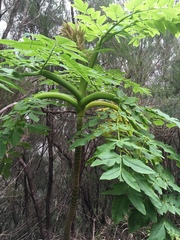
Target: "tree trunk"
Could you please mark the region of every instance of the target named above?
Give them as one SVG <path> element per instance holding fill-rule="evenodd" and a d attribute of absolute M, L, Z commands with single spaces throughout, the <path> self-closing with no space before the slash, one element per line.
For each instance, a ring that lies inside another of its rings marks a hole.
<path fill-rule="evenodd" d="M 75 150 L 75 154 L 73 170 L 72 177 L 72 193 L 70 206 L 67 215 L 65 225 L 63 240 L 70 240 L 72 224 L 76 214 L 77 204 L 78 199 L 79 195 L 79 190 L 80 182 L 79 184 L 81 168 L 82 154 L 82 146 L 78 146 Z M 82 111 L 78 113 L 77 118 L 77 132 L 81 130 L 83 125 L 84 113 L 84 111 Z M 80 135 L 79 137 L 81 137 Z"/>

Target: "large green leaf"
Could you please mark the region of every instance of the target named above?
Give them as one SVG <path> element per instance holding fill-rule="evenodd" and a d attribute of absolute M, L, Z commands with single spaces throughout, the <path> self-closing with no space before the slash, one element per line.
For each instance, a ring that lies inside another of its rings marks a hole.
<path fill-rule="evenodd" d="M 1 159 L 4 155 L 6 151 L 6 149 L 7 145 L 6 147 L 7 143 L 6 145 L 2 140 L 1 138 L 0 140 L 0 157 Z"/>
<path fill-rule="evenodd" d="M 146 174 L 153 174 L 156 172 L 150 168 L 141 161 L 137 159 L 134 159 L 126 155 L 124 155 L 122 156 L 123 160 L 123 163 L 127 166 L 131 168 L 135 171 L 139 173 Z"/>
<path fill-rule="evenodd" d="M 180 234 L 180 229 L 176 226 L 171 222 L 172 221 L 167 220 L 165 222 L 165 227 L 167 231 L 172 238 L 172 239 L 179 240 Z"/>
<path fill-rule="evenodd" d="M 168 213 L 166 212 L 171 212 L 169 213 L 180 215 L 180 206 L 179 199 L 177 198 L 172 194 L 165 194 L 162 196 L 162 200 L 163 204 L 160 210 L 159 211 L 160 214 L 162 215 Z"/>
<path fill-rule="evenodd" d="M 144 215 L 135 209 L 134 209 L 129 216 L 128 221 L 129 232 L 134 232 L 140 228 L 142 228 L 144 226 L 148 225 L 149 221 L 147 216 L 145 215 Z"/>
<path fill-rule="evenodd" d="M 144 215 L 146 215 L 146 211 L 143 201 L 144 200 L 141 194 L 141 193 L 138 192 L 130 188 L 129 187 L 127 194 L 130 201 L 135 208 Z"/>
<path fill-rule="evenodd" d="M 0 83 L 0 88 L 12 93 L 13 93 L 9 88 L 4 85 L 5 84 Z"/>
<path fill-rule="evenodd" d="M 39 124 L 28 124 L 28 126 L 27 126 L 30 132 L 38 133 L 42 134 L 47 135 L 49 130 L 49 127 Z"/>
<path fill-rule="evenodd" d="M 122 176 L 125 182 L 132 188 L 139 192 L 140 192 L 140 189 L 136 181 L 136 180 L 131 173 L 127 171 L 123 168 L 122 171 Z"/>
<path fill-rule="evenodd" d="M 164 223 L 165 222 L 161 222 L 157 224 L 154 224 L 152 229 L 150 233 L 150 235 L 148 239 L 149 240 L 158 240 L 162 239 L 160 240 L 165 240 L 166 234 Z"/>
<path fill-rule="evenodd" d="M 99 156 L 98 155 L 109 150 L 113 150 L 115 148 L 116 142 L 109 142 L 107 143 L 106 143 L 102 145 L 97 147 L 97 149 L 95 153 L 95 156 Z"/>
<path fill-rule="evenodd" d="M 98 158 L 102 159 L 100 160 L 98 159 L 93 162 L 91 166 L 105 165 L 109 167 L 113 166 L 114 164 L 119 162 L 120 160 L 120 155 L 114 152 L 115 151 L 108 150 L 106 151 L 105 151 L 99 154 L 98 157 Z"/>
<path fill-rule="evenodd" d="M 120 167 L 118 166 L 119 167 L 114 167 L 110 169 L 109 169 L 105 172 L 104 172 L 100 178 L 102 180 L 110 180 L 115 179 L 119 177 L 121 173 L 120 171 Z"/>
<path fill-rule="evenodd" d="M 112 218 L 115 224 L 117 224 L 124 219 L 125 214 L 127 214 L 129 205 L 130 204 L 128 199 L 126 195 L 121 195 L 123 196 L 120 196 L 114 199 L 112 205 Z"/>
<path fill-rule="evenodd" d="M 128 188 L 128 185 L 127 184 L 123 182 L 119 182 L 119 183 L 113 185 L 111 190 L 109 190 L 105 192 L 104 193 L 104 194 L 109 195 L 122 195 L 126 193 Z"/>
<path fill-rule="evenodd" d="M 125 7 L 129 10 L 134 10 L 136 8 L 137 10 L 139 6 L 142 6 L 142 0 L 132 0 L 130 1 L 129 1 L 125 3 Z"/>
<path fill-rule="evenodd" d="M 103 6 L 102 8 L 105 13 L 107 17 L 115 21 L 119 21 L 118 20 L 123 18 L 125 13 L 123 9 L 120 5 L 121 4 L 111 4 L 107 7 L 105 7 Z"/>
<path fill-rule="evenodd" d="M 85 3 L 81 0 L 74 0 L 74 4 L 72 4 L 73 7 L 79 11 L 83 13 L 86 13 L 88 7 L 88 3 L 86 1 Z"/>
<path fill-rule="evenodd" d="M 157 215 L 158 215 L 156 210 L 152 203 L 149 201 L 147 200 L 144 202 L 147 214 L 147 215 L 152 222 L 155 223 L 157 222 Z"/>
<path fill-rule="evenodd" d="M 85 146 L 89 141 L 93 139 L 93 136 L 91 135 L 87 135 L 86 137 L 79 139 L 78 139 L 70 146 L 70 150 L 71 150 L 79 146 Z"/>
<path fill-rule="evenodd" d="M 70 71 L 74 71 L 78 76 L 80 76 L 90 84 L 91 84 L 90 80 L 87 73 L 88 73 L 89 69 L 90 68 L 85 67 L 85 66 L 78 63 L 74 60 L 70 58 L 67 54 L 61 54 L 61 59 L 66 66 L 72 70 Z"/>
<path fill-rule="evenodd" d="M 11 75 L 8 74 L 7 77 L 3 76 L 4 75 L 3 73 L 0 77 L 0 83 L 1 81 L 4 86 L 6 86 L 4 85 L 8 86 L 8 90 L 7 88 L 5 89 L 1 84 L 1 87 L 8 91 L 10 91 L 9 88 L 15 89 L 23 92 L 24 90 L 14 82 L 12 80 L 16 80 L 17 80 L 17 79 L 13 77 L 14 72 L 13 71 Z M 11 80 L 9 79 L 13 79 Z"/>
<path fill-rule="evenodd" d="M 0 164 L 0 174 L 2 175 L 6 178 L 8 178 L 10 175 L 10 171 L 12 163 L 12 159 L 8 158 L 5 157 Z"/>
<path fill-rule="evenodd" d="M 36 115 L 31 111 L 28 115 L 29 118 L 35 122 L 38 122 L 39 121 L 39 117 Z"/>
<path fill-rule="evenodd" d="M 14 128 L 12 132 L 11 138 L 11 142 L 13 146 L 15 146 L 19 143 L 21 138 L 21 133 L 20 135 L 17 128 Z"/>
<path fill-rule="evenodd" d="M 60 46 L 67 48 L 65 47 L 70 46 L 76 48 L 76 43 L 73 41 L 65 37 L 59 36 L 55 36 L 55 38 L 57 42 L 59 45 Z"/>
<path fill-rule="evenodd" d="M 159 116 L 159 118 L 164 120 L 165 121 L 169 122 L 170 123 L 174 123 L 174 126 L 178 126 L 180 129 L 180 121 L 176 118 L 170 117 L 168 114 L 164 113 L 158 109 L 152 109 L 150 110 L 149 108 L 149 111 L 154 112 L 158 119 Z"/>
<path fill-rule="evenodd" d="M 153 188 L 152 188 L 144 177 L 139 175 L 135 175 L 137 176 L 133 176 L 135 177 L 138 184 L 141 190 L 144 191 L 144 192 L 149 198 L 154 206 L 157 210 L 161 208 L 162 206 L 161 200 L 160 200 L 158 196 L 153 190 Z"/>

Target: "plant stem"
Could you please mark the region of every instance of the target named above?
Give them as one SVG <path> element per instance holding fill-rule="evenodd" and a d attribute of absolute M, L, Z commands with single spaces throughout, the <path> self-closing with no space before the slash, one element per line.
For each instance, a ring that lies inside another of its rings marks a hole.
<path fill-rule="evenodd" d="M 116 95 L 110 93 L 102 92 L 97 92 L 95 93 L 89 94 L 89 95 L 83 98 L 80 102 L 81 103 L 79 103 L 82 108 L 86 107 L 87 105 L 95 100 L 101 99 L 105 100 L 109 100 L 113 102 L 116 102 L 118 105 L 119 101 L 116 96 Z"/>
<path fill-rule="evenodd" d="M 80 91 L 73 85 L 67 81 L 62 78 L 64 77 L 58 76 L 55 74 L 49 71 L 45 70 L 40 70 L 42 71 L 29 72 L 25 72 L 20 74 L 21 77 L 36 76 L 43 76 L 57 83 L 61 86 L 68 90 L 70 92 L 71 92 L 74 97 L 79 101 L 82 99 L 82 95 Z"/>
<path fill-rule="evenodd" d="M 81 100 L 82 98 L 81 92 L 77 90 L 77 88 L 73 85 L 67 81 L 63 79 L 63 77 L 58 76 L 55 74 L 46 70 L 41 70 L 40 74 L 45 77 L 52 80 L 57 83 L 61 86 L 62 86 L 71 92 L 74 97 L 76 97 L 77 100 Z"/>
<path fill-rule="evenodd" d="M 80 107 L 79 107 L 77 102 L 76 99 L 71 96 L 67 94 L 56 92 L 41 92 L 34 95 L 34 97 L 41 99 L 48 99 L 46 98 L 54 99 L 58 99 L 69 103 L 76 108 L 77 111 L 80 111 Z"/>
<path fill-rule="evenodd" d="M 82 157 L 82 146 L 78 146 L 75 150 L 75 154 L 73 170 L 72 177 L 72 193 L 70 206 L 68 211 L 65 223 L 64 233 L 63 240 L 70 240 L 71 231 L 71 227 L 76 214 L 77 202 L 78 201 L 80 182 L 79 184 L 80 177 L 80 173 Z M 77 114 L 77 132 L 82 129 L 84 116 L 85 111 L 83 110 Z M 80 135 L 79 137 L 81 137 Z"/>
<path fill-rule="evenodd" d="M 100 107 L 105 107 L 103 108 L 107 107 L 111 109 L 113 109 L 117 111 L 118 111 L 119 108 L 118 105 L 117 105 L 113 103 L 102 101 L 94 101 L 90 102 L 89 104 L 87 104 L 85 109 L 87 110 L 91 108 Z"/>

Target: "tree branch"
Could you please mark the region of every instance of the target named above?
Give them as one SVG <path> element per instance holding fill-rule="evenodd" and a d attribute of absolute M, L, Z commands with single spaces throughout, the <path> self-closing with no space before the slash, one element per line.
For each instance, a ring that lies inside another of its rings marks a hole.
<path fill-rule="evenodd" d="M 0 110 L 0 114 L 2 114 L 7 110 L 17 104 L 19 102 L 14 102 L 8 105 L 2 109 Z"/>

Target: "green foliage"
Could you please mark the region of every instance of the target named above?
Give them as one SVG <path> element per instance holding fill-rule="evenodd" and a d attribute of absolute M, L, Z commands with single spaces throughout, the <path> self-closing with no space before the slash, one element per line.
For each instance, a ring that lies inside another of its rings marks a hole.
<path fill-rule="evenodd" d="M 116 180 L 116 183 L 111 186 L 111 190 L 106 191 L 105 194 L 117 196 L 113 199 L 112 208 L 112 216 L 115 223 L 122 221 L 128 214 L 129 229 L 131 233 L 139 228 L 147 225 L 151 222 L 157 223 L 160 215 L 165 219 L 168 213 L 180 215 L 180 207 L 178 195 L 180 191 L 180 188 L 176 185 L 172 174 L 161 165 L 163 161 L 163 157 L 161 149 L 168 154 L 171 159 L 176 160 L 178 166 L 180 161 L 179 155 L 174 152 L 171 147 L 155 140 L 152 134 L 148 134 L 148 129 L 151 124 L 150 119 L 154 120 L 149 111 L 149 117 L 146 111 L 134 104 L 136 114 L 133 123 L 129 121 L 129 117 L 130 113 L 129 106 L 119 112 L 109 111 L 104 114 L 99 114 L 99 119 L 90 119 L 90 127 L 94 123 L 98 125 L 93 129 L 91 129 L 92 133 L 88 135 L 89 139 L 95 137 L 99 134 L 103 135 L 106 140 L 104 144 L 98 147 L 93 157 L 89 161 L 93 167 L 102 166 L 104 172 L 100 179 L 103 180 Z M 152 230 L 152 239 L 159 239 L 159 234 L 165 238 L 166 234 L 169 234 L 169 229 L 161 227 Z M 170 117 L 163 114 L 157 115 L 157 111 L 153 111 L 156 112 L 157 124 L 159 120 L 170 124 Z M 180 232 L 172 224 L 173 234 L 180 234 Z M 149 120 L 144 120 L 143 112 L 146 112 L 146 116 Z M 179 124 L 177 119 L 172 118 L 172 124 L 175 120 Z M 106 122 L 101 123 L 105 118 Z M 138 217 L 138 221 L 133 220 Z"/>
<path fill-rule="evenodd" d="M 28 136 L 32 133 L 47 134 L 49 129 L 45 126 L 41 124 L 38 124 L 40 118 L 43 112 L 39 109 L 46 106 L 51 102 L 45 101 L 31 97 L 33 98 L 27 98 L 18 102 L 14 107 L 10 113 L 3 116 L 0 119 L 1 124 L 0 129 L 0 158 L 1 162 L 0 167 L 0 171 L 5 177 L 9 177 L 11 164 L 14 157 L 16 157 L 19 155 L 17 147 L 29 148 L 30 146 L 23 137 Z"/>
<path fill-rule="evenodd" d="M 95 154 L 88 162 L 93 167 L 101 166 L 104 171 L 100 179 L 109 181 L 113 183 L 110 189 L 105 194 L 114 196 L 112 207 L 112 217 L 115 223 L 123 221 L 125 216 L 128 216 L 129 228 L 131 232 L 150 223 L 154 223 L 149 239 L 164 239 L 168 236 L 175 237 L 180 233 L 167 219 L 168 213 L 179 214 L 180 209 L 178 196 L 180 189 L 175 183 L 173 176 L 162 167 L 163 157 L 162 150 L 179 165 L 179 157 L 170 147 L 155 140 L 149 129 L 154 124 L 158 126 L 165 124 L 169 127 L 180 126 L 180 122 L 159 110 L 138 106 L 138 94 L 150 94 L 149 90 L 130 80 L 123 77 L 123 73 L 113 70 L 106 71 L 102 66 L 95 64 L 99 53 L 103 53 L 103 43 L 114 37 L 119 41 L 123 37 L 130 39 L 130 44 L 137 46 L 142 38 L 151 37 L 169 31 L 176 36 L 179 36 L 180 12 L 180 6 L 172 1 L 145 1 L 133 0 L 126 3 L 124 10 L 119 4 L 111 4 L 107 7 L 102 7 L 102 11 L 96 11 L 81 0 L 75 0 L 73 6 L 81 13 L 77 16 L 80 27 L 84 30 L 86 41 L 95 44 L 95 48 L 79 51 L 76 43 L 69 39 L 61 36 L 56 36 L 54 40 L 41 35 L 32 35 L 30 39 L 25 37 L 19 42 L 11 40 L 0 40 L 0 43 L 8 46 L 0 55 L 3 60 L 0 63 L 1 87 L 5 90 L 11 91 L 10 88 L 21 89 L 12 81 L 34 76 L 45 79 L 47 84 L 54 82 L 65 89 L 67 93 L 59 92 L 58 88 L 51 92 L 41 92 L 30 98 L 25 99 L 16 104 L 12 111 L 1 118 L 0 140 L 1 173 L 8 177 L 9 167 L 15 153 L 15 148 L 21 145 L 22 136 L 35 132 L 43 134 L 47 134 L 48 128 L 38 124 L 42 113 L 40 109 L 50 103 L 41 99 L 55 98 L 59 101 L 64 101 L 74 107 L 77 112 L 77 139 L 73 139 L 71 149 L 75 148 L 75 160 L 73 178 L 72 203 L 66 221 L 64 239 L 69 239 L 71 225 L 75 215 L 79 184 L 82 147 L 95 138 L 103 137 L 104 143 L 97 147 Z M 83 126 L 84 115 L 87 109 L 101 107 L 100 111 L 95 111 L 96 116 L 91 118 L 85 126 Z M 129 97 L 123 92 L 123 88 L 132 87 L 133 96 Z M 138 215 L 138 222 L 134 219 Z M 53 73 L 50 71 L 56 67 Z M 76 26 L 71 24 L 72 29 Z"/>
<path fill-rule="evenodd" d="M 131 43 L 136 46 L 139 44 L 140 39 L 150 36 L 153 37 L 161 33 L 165 34 L 167 30 L 178 37 L 179 33 L 179 4 L 174 5 L 174 1 L 154 1 L 137 1 L 137 0 L 125 2 L 125 10 L 118 4 L 111 4 L 107 7 L 102 7 L 104 14 L 103 16 L 100 11 L 96 11 L 92 8 L 88 8 L 88 4 L 83 2 L 82 0 L 77 0 L 73 5 L 81 14 L 76 17 L 80 19 L 81 27 L 86 31 L 86 37 L 87 41 L 92 41 L 98 38 L 103 42 L 109 40 L 112 36 L 121 37 L 131 36 L 132 38 L 130 42 Z"/>
<path fill-rule="evenodd" d="M 12 93 L 13 92 L 9 89 L 13 89 L 18 90 L 23 92 L 23 90 L 18 84 L 17 85 L 15 81 L 19 81 L 20 80 L 19 77 L 14 70 L 7 68 L 4 67 L 3 69 L 0 69 L 0 88 L 2 88 L 2 89 Z"/>

